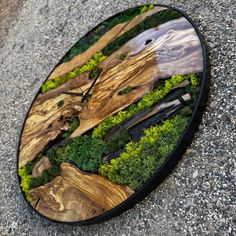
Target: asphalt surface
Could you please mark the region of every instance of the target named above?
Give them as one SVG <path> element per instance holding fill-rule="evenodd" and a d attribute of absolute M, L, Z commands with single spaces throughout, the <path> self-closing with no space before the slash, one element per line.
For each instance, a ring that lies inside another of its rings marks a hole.
<path fill-rule="evenodd" d="M 9 31 L 14 25 L 17 22 L 18 14 L 23 5 L 26 0 L 0 0 L 0 48 L 2 48 L 3 44 L 4 38 L 7 37 Z"/>
<path fill-rule="evenodd" d="M 205 3 L 200 0 L 186 0 L 159 1 L 158 3 L 169 4 L 187 12 L 198 26 L 205 39 L 208 48 L 211 66 L 211 85 L 208 105 L 200 126 L 191 145 L 176 168 L 162 184 L 144 200 L 133 208 L 120 216 L 100 224 L 82 227 L 62 225 L 53 223 L 39 217 L 25 203 L 17 185 L 16 170 L 16 162 L 17 144 L 24 119 L 32 101 L 42 83 L 58 61 L 75 42 L 89 30 L 108 17 L 126 8 L 149 2 L 132 0 L 89 0 L 85 1 L 67 0 L 26 0 L 23 6 L 18 8 L 18 14 L 13 14 L 11 24 L 6 25 L 7 33 L 2 36 L 3 44 L 0 52 L 0 143 L 0 235 L 103 235 L 214 235 L 236 235 L 236 150 L 235 146 L 236 138 L 236 110 L 235 106 L 236 102 L 236 46 L 235 42 L 236 34 L 236 2 L 232 0 L 210 0 Z"/>

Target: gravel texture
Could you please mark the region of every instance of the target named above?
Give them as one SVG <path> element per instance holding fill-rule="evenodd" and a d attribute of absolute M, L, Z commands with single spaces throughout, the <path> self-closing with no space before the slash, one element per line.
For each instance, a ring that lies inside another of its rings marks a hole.
<path fill-rule="evenodd" d="M 130 210 L 120 216 L 100 224 L 81 227 L 62 225 L 49 222 L 36 215 L 25 203 L 17 185 L 16 172 L 16 161 L 17 145 L 23 121 L 33 99 L 42 83 L 58 61 L 78 39 L 97 24 L 115 13 L 138 4 L 151 3 L 148 1 L 124 0 L 88 0 L 83 2 L 79 0 L 26 0 L 23 7 L 19 11 L 15 19 L 14 27 L 9 28 L 8 33 L 5 37 L 0 55 L 0 96 L 1 100 L 0 119 L 0 210 L 0 235 L 104 235 L 236 235 L 236 152 L 235 148 L 236 136 L 235 123 L 236 105 L 236 65 L 235 39 L 236 35 L 236 0 L 210 0 L 205 2 L 200 0 L 175 0 L 159 1 L 159 3 L 169 4 L 186 11 L 199 27 L 206 41 L 208 47 L 211 65 L 211 85 L 209 102 L 201 124 L 192 144 L 178 165 L 165 181 L 151 194 L 143 201 Z"/>
<path fill-rule="evenodd" d="M 17 17 L 18 13 L 26 0 L 0 0 L 0 49 L 3 45 L 3 40 L 7 35 L 9 31 L 14 25 L 17 21 Z"/>

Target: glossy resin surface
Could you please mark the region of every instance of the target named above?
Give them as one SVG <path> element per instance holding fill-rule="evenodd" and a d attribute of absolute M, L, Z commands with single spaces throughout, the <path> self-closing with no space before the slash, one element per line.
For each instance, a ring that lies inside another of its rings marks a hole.
<path fill-rule="evenodd" d="M 177 10 L 164 6 L 150 5 L 129 9 L 103 22 L 78 41 L 66 54 L 43 84 L 28 113 L 22 132 L 19 146 L 18 171 L 20 186 L 27 201 L 39 214 L 51 220 L 62 222 L 83 224 L 99 222 L 120 213 L 138 202 L 154 188 L 167 175 L 191 140 L 198 121 L 201 115 L 206 86 L 205 69 L 206 60 L 204 48 L 196 28 L 187 16 Z"/>

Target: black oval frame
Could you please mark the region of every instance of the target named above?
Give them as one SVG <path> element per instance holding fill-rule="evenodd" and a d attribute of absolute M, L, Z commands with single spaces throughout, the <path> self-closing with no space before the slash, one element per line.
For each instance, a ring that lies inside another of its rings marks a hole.
<path fill-rule="evenodd" d="M 20 132 L 20 137 L 18 142 L 17 155 L 17 165 L 16 172 L 18 181 L 18 185 L 25 201 L 30 207 L 30 208 L 40 216 L 52 222 L 69 225 L 76 225 L 78 226 L 89 225 L 106 221 L 128 210 L 141 201 L 155 189 L 159 185 L 163 182 L 163 181 L 170 173 L 184 154 L 187 148 L 192 142 L 194 135 L 197 130 L 207 103 L 210 84 L 210 66 L 207 51 L 203 37 L 198 28 L 189 16 L 185 12 L 174 7 L 162 4 L 153 4 L 157 7 L 164 7 L 175 10 L 181 13 L 191 24 L 195 30 L 197 34 L 201 44 L 203 60 L 203 76 L 201 81 L 201 85 L 197 100 L 195 103 L 194 109 L 187 127 L 183 133 L 181 138 L 178 143 L 162 165 L 162 166 L 158 168 L 153 176 L 136 192 L 127 199 L 117 206 L 109 210 L 102 214 L 86 220 L 80 221 L 70 222 L 66 222 L 54 220 L 47 217 L 39 212 L 25 199 L 25 195 L 20 186 L 20 176 L 18 175 L 19 157 L 20 147 L 22 135 L 25 125 L 27 119 L 30 111 L 34 103 L 36 98 L 40 91 L 40 88 L 34 99 L 28 111 Z M 67 51 L 67 52 L 56 65 L 44 82 L 46 81 L 51 74 L 61 62 L 63 58 L 69 51 L 78 41 Z M 126 9 L 118 13 L 105 19 L 104 21 L 116 16 L 126 10 Z M 96 26 L 87 32 L 83 37 L 87 35 L 91 31 L 93 30 L 98 26 Z M 138 5 L 132 8 L 142 7 L 145 5 Z"/>

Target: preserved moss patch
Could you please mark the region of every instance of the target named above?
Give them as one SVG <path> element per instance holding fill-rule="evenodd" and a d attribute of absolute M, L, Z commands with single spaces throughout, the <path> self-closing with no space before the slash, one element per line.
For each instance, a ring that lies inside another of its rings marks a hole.
<path fill-rule="evenodd" d="M 176 116 L 176 117 L 165 122 L 161 125 L 152 127 L 148 129 L 144 130 L 145 134 L 138 143 L 132 142 L 132 141 L 126 145 L 125 150 L 118 158 L 114 159 L 109 163 L 106 163 L 99 168 L 99 173 L 107 178 L 113 182 L 120 184 L 127 185 L 133 189 L 137 189 L 141 187 L 153 174 L 156 169 L 161 166 L 165 159 L 171 152 L 178 142 L 181 135 L 186 127 L 188 123 L 188 119 L 183 116 Z"/>
<path fill-rule="evenodd" d="M 128 86 L 125 88 L 120 91 L 119 91 L 118 95 L 124 95 L 129 93 L 134 90 L 134 88 L 130 86 Z"/>
<path fill-rule="evenodd" d="M 92 80 L 97 79 L 101 73 L 102 71 L 102 69 L 100 68 L 96 68 L 92 70 L 89 75 L 89 79 Z"/>

